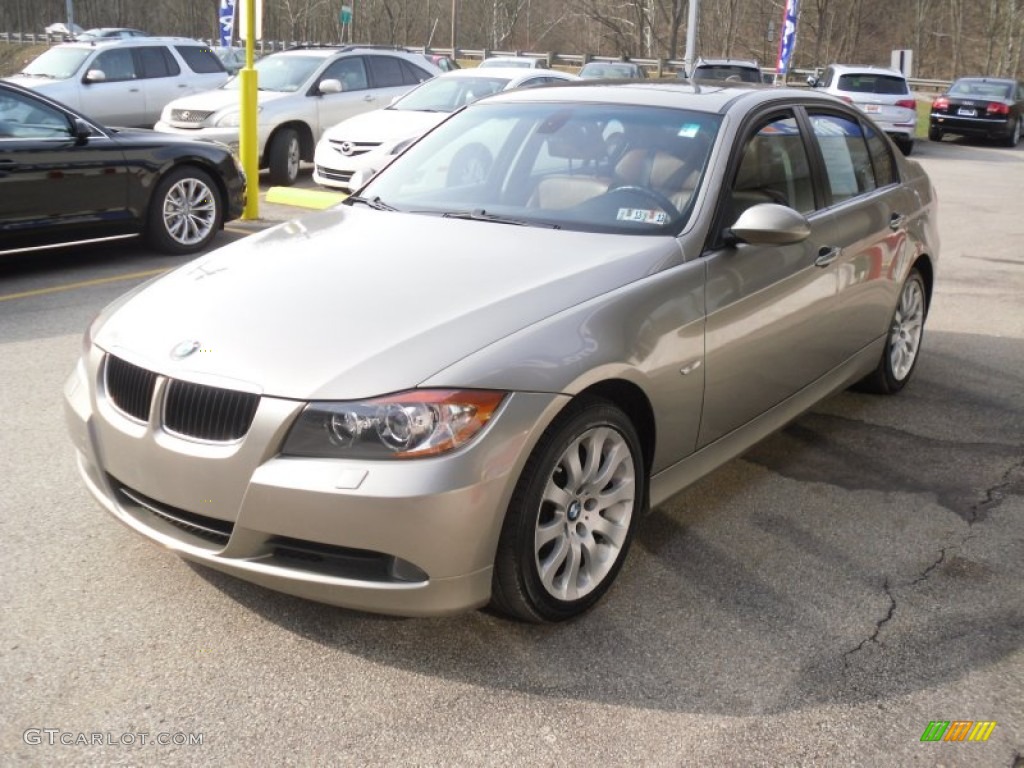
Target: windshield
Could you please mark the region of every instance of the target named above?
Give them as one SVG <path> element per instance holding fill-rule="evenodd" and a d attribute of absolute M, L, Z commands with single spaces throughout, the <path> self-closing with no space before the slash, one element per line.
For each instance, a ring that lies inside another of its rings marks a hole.
<path fill-rule="evenodd" d="M 761 83 L 760 69 L 730 65 L 703 65 L 696 69 L 693 79 L 697 81 L 704 80 L 738 81 L 742 82 Z"/>
<path fill-rule="evenodd" d="M 632 78 L 638 75 L 637 70 L 633 65 L 611 63 L 607 64 L 587 63 L 580 72 L 580 77 L 591 78 L 607 78 L 611 79 L 620 78 Z"/>
<path fill-rule="evenodd" d="M 90 48 L 69 48 L 55 47 L 49 49 L 27 65 L 21 74 L 32 76 L 56 79 L 67 79 L 76 73 L 90 53 Z"/>
<path fill-rule="evenodd" d="M 418 87 L 393 104 L 389 109 L 436 112 L 451 112 L 466 104 L 504 89 L 509 82 L 509 78 L 480 76 L 468 78 L 435 78 Z"/>
<path fill-rule="evenodd" d="M 360 191 L 360 198 L 403 211 L 477 219 L 483 221 L 612 233 L 673 235 L 682 230 L 690 216 L 720 124 L 718 115 L 673 109 L 603 104 L 557 103 L 480 103 L 454 115 L 399 157 Z"/>
<path fill-rule="evenodd" d="M 270 55 L 255 62 L 254 67 L 258 74 L 258 90 L 263 91 L 294 92 L 301 88 L 324 59 L 319 57 L 287 56 L 278 56 Z M 227 89 L 238 90 L 240 82 L 238 78 L 233 78 L 220 87 Z"/>

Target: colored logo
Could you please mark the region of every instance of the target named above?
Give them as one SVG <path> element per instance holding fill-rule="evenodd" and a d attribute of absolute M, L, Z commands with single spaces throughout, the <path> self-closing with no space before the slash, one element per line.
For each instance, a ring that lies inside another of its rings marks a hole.
<path fill-rule="evenodd" d="M 930 721 L 920 739 L 923 742 L 927 741 L 931 742 L 942 741 L 952 742 L 971 741 L 987 741 L 997 724 L 995 721 Z"/>

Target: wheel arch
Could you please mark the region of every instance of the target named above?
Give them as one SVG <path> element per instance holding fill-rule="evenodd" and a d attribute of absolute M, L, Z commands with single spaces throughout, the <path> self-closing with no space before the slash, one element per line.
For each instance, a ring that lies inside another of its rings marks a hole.
<path fill-rule="evenodd" d="M 934 284 L 934 266 L 932 260 L 928 254 L 921 254 L 914 263 L 913 267 L 918 269 L 924 282 L 926 297 L 926 312 L 930 309 L 932 301 L 932 296 Z"/>
<path fill-rule="evenodd" d="M 180 169 L 192 167 L 201 170 L 210 177 L 217 189 L 222 210 L 226 211 L 229 203 L 229 193 L 224 178 L 215 165 L 200 158 L 192 157 L 188 158 L 180 158 L 163 172 L 158 177 L 152 188 L 155 190 L 157 185 L 170 173 Z M 223 216 L 219 227 L 223 229 L 225 221 Z"/>
<path fill-rule="evenodd" d="M 656 442 L 656 425 L 653 408 L 646 394 L 637 384 L 623 379 L 606 379 L 594 383 L 577 393 L 576 397 L 596 397 L 608 401 L 623 411 L 632 423 L 640 439 L 645 472 L 649 476 L 652 468 Z"/>
<path fill-rule="evenodd" d="M 296 130 L 299 138 L 300 146 L 300 158 L 305 161 L 312 161 L 316 143 L 313 137 L 312 130 L 308 124 L 301 120 L 291 120 L 276 126 L 267 138 L 260 162 L 260 168 L 269 167 L 270 159 L 270 149 L 276 136 L 283 130 L 290 128 Z"/>

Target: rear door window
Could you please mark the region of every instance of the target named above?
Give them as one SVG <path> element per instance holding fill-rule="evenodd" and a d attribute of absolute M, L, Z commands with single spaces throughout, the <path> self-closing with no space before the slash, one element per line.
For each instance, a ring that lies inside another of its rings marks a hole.
<path fill-rule="evenodd" d="M 394 57 L 372 55 L 366 57 L 374 87 L 396 87 L 406 84 L 400 60 Z"/>
<path fill-rule="evenodd" d="M 811 113 L 809 117 L 825 166 L 832 202 L 836 203 L 872 191 L 878 186 L 865 137 L 860 122 L 845 116 Z"/>
<path fill-rule="evenodd" d="M 145 78 L 159 78 L 177 76 L 180 72 L 180 67 L 170 51 L 164 46 L 143 46 L 134 49 L 136 57 L 136 67 L 140 77 Z"/>

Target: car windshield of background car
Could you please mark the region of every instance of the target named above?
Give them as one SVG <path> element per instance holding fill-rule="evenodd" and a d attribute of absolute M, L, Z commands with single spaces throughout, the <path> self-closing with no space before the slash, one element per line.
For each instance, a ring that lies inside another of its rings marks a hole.
<path fill-rule="evenodd" d="M 759 70 L 741 67 L 725 66 L 708 66 L 698 68 L 695 74 L 695 79 L 702 80 L 729 80 L 730 78 L 744 82 L 757 83 L 761 83 L 761 76 Z"/>
<path fill-rule="evenodd" d="M 45 52 L 28 64 L 20 74 L 29 76 L 64 80 L 71 77 L 78 71 L 92 50 L 85 48 L 66 48 L 54 47 Z"/>
<path fill-rule="evenodd" d="M 436 78 L 425 83 L 394 103 L 388 109 L 403 111 L 452 112 L 462 106 L 483 97 L 503 90 L 509 82 L 509 78 L 491 77 L 473 77 L 471 78 Z"/>
<path fill-rule="evenodd" d="M 456 114 L 409 149 L 368 184 L 360 195 L 403 211 L 596 232 L 671 236 L 681 230 L 689 219 L 720 124 L 720 116 L 690 111 L 652 107 L 554 103 L 482 103 Z"/>
<path fill-rule="evenodd" d="M 315 70 L 325 60 L 318 57 L 286 56 L 268 56 L 255 62 L 254 67 L 258 73 L 258 87 L 259 91 L 293 92 L 301 88 Z M 236 91 L 239 87 L 239 78 L 235 77 L 224 84 L 221 88 Z"/>

